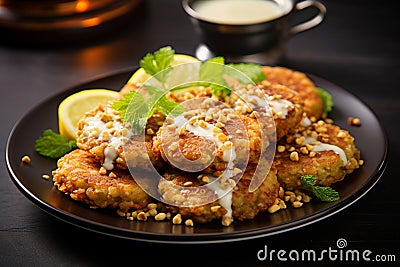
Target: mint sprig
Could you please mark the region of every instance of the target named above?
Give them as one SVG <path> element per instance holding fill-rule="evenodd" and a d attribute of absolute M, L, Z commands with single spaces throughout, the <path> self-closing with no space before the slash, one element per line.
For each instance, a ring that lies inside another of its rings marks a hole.
<path fill-rule="evenodd" d="M 164 84 L 168 76 L 171 71 L 171 65 L 174 58 L 175 52 L 170 46 L 166 46 L 161 48 L 153 53 L 147 53 L 139 62 L 140 66 L 144 69 L 147 74 L 154 76 L 158 80 Z"/>
<path fill-rule="evenodd" d="M 166 98 L 164 91 L 152 85 L 144 85 L 148 93 L 145 98 L 139 91 L 133 91 L 126 94 L 121 99 L 114 102 L 111 107 L 120 112 L 121 119 L 126 123 L 131 123 L 133 132 L 135 134 L 140 134 L 145 127 L 148 119 L 157 111 L 165 115 L 178 116 L 186 110 L 177 103 Z"/>
<path fill-rule="evenodd" d="M 169 45 L 161 48 L 153 53 L 147 53 L 140 61 L 140 65 L 147 74 L 151 75 L 162 83 L 156 86 L 148 84 L 143 85 L 146 90 L 142 90 L 126 94 L 123 98 L 113 103 L 112 108 L 120 112 L 122 120 L 126 123 L 131 123 L 134 133 L 141 133 L 145 126 L 148 118 L 152 116 L 155 111 L 168 115 L 176 116 L 184 112 L 184 108 L 180 106 L 176 103 L 167 99 L 165 95 L 169 86 L 166 83 L 171 73 L 175 52 Z M 186 84 L 170 89 L 175 91 L 186 88 L 189 86 L 193 87 L 202 86 L 210 87 L 212 94 L 223 97 L 228 96 L 232 90 L 225 79 L 226 74 L 244 83 L 259 82 L 265 78 L 260 65 L 252 64 L 230 64 L 226 65 L 224 57 L 215 57 L 201 63 L 199 74 L 199 81 L 194 81 L 191 85 Z"/>
<path fill-rule="evenodd" d="M 230 95 L 232 90 L 229 86 L 224 78 L 224 75 L 227 75 L 237 80 L 242 83 L 246 84 L 254 82 L 255 83 L 260 82 L 266 79 L 266 77 L 262 69 L 261 65 L 251 63 L 229 64 L 225 64 L 225 59 L 222 57 L 216 57 L 208 60 L 202 63 L 200 67 L 200 81 L 205 82 L 210 82 L 208 85 L 211 89 L 212 94 L 215 95 L 224 97 Z"/>
<path fill-rule="evenodd" d="M 321 88 L 317 87 L 317 91 L 321 98 L 323 103 L 323 111 L 324 113 L 328 113 L 331 111 L 332 111 L 334 104 L 332 95 L 325 90 Z"/>
<path fill-rule="evenodd" d="M 309 175 L 304 175 L 300 177 L 301 185 L 302 183 L 302 188 L 308 191 L 309 191 L 316 197 L 320 200 L 324 202 L 333 202 L 339 200 L 340 197 L 338 192 L 331 188 L 332 187 L 315 186 L 316 180 L 315 176 Z"/>
<path fill-rule="evenodd" d="M 248 78 L 253 82 L 255 83 L 260 82 L 266 79 L 266 76 L 262 70 L 261 65 L 250 63 L 241 63 L 237 64 L 229 64 L 226 66 L 233 68 L 233 69 L 238 71 L 242 74 L 244 74 L 246 78 L 245 78 L 241 75 L 236 75 L 239 73 L 235 71 L 231 71 L 227 74 L 235 78 L 236 78 L 243 83 L 247 83 L 249 82 Z"/>
<path fill-rule="evenodd" d="M 77 148 L 76 141 L 74 140 L 69 140 L 63 136 L 56 133 L 50 129 L 46 129 L 43 133 L 41 137 L 35 141 L 35 151 L 39 153 L 40 155 L 52 158 L 57 159 L 63 156 L 73 150 Z"/>
<path fill-rule="evenodd" d="M 210 87 L 212 94 L 218 96 L 224 97 L 229 95 L 231 92 L 231 90 L 223 76 L 225 72 L 225 64 L 224 66 L 225 61 L 223 57 L 217 57 L 209 59 L 201 64 L 200 69 L 199 80 L 206 83 L 203 85 Z"/>

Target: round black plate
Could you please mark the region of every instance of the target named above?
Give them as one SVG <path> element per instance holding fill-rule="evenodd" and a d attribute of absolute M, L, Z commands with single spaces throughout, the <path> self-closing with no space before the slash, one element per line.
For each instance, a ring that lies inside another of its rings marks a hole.
<path fill-rule="evenodd" d="M 308 75 L 316 84 L 331 93 L 334 99 L 335 107 L 330 115 L 334 120 L 336 124 L 349 131 L 355 138 L 355 142 L 361 151 L 361 157 L 365 161 L 365 165 L 346 177 L 344 181 L 334 185 L 335 189 L 339 191 L 341 199 L 333 203 L 321 203 L 316 201 L 305 205 L 299 209 L 289 208 L 273 214 L 266 213 L 258 215 L 255 219 L 242 222 L 236 221 L 229 227 L 222 226 L 219 221 L 206 224 L 197 224 L 193 227 L 187 227 L 183 225 L 173 225 L 171 221 L 157 222 L 151 219 L 145 222 L 135 221 L 130 221 L 118 216 L 115 211 L 98 209 L 94 210 L 73 200 L 56 189 L 53 185 L 52 181 L 41 178 L 42 174 L 51 174 L 52 170 L 56 168 L 56 161 L 38 155 L 34 150 L 35 141 L 45 129 L 58 130 L 57 115 L 57 109 L 59 104 L 64 98 L 73 93 L 81 90 L 93 88 L 104 88 L 120 90 L 131 76 L 135 69 L 130 69 L 111 74 L 76 86 L 49 98 L 28 112 L 14 127 L 9 137 L 6 150 L 6 160 L 11 178 L 21 192 L 29 199 L 47 212 L 69 223 L 94 231 L 109 235 L 138 240 L 173 243 L 198 243 L 223 242 L 248 239 L 271 235 L 298 228 L 316 222 L 340 211 L 355 202 L 370 190 L 383 174 L 386 164 L 388 143 L 385 131 L 373 111 L 359 99 L 347 91 L 332 83 L 314 75 Z M 362 126 L 358 127 L 351 126 L 346 122 L 349 116 L 361 118 Z M 22 155 L 29 155 L 32 160 L 30 164 L 21 164 Z"/>

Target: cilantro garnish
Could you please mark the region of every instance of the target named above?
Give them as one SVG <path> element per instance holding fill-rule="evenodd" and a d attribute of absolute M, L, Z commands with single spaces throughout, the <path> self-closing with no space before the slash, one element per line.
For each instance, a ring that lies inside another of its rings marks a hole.
<path fill-rule="evenodd" d="M 124 95 L 122 99 L 116 101 L 112 104 L 112 108 L 120 112 L 121 119 L 127 123 L 131 123 L 133 132 L 136 134 L 140 134 L 144 128 L 147 122 L 147 119 L 153 115 L 155 111 L 168 115 L 177 116 L 185 111 L 184 108 L 177 103 L 167 99 L 163 91 L 154 86 L 150 85 L 144 85 L 147 90 L 148 90 L 149 94 L 147 100 L 140 92 L 134 91 L 130 92 Z"/>
<path fill-rule="evenodd" d="M 329 113 L 333 108 L 334 104 L 332 95 L 328 93 L 328 92 L 321 88 L 317 88 L 319 87 L 316 88 L 323 102 L 323 112 L 325 113 Z"/>
<path fill-rule="evenodd" d="M 339 193 L 330 187 L 316 186 L 315 187 L 316 179 L 314 176 L 310 175 L 305 175 L 300 177 L 301 185 L 302 183 L 302 188 L 308 191 L 309 191 L 320 200 L 324 202 L 333 202 L 339 200 Z"/>
<path fill-rule="evenodd" d="M 39 153 L 40 155 L 56 159 L 59 158 L 73 150 L 77 148 L 76 141 L 74 140 L 69 140 L 63 136 L 56 133 L 50 129 L 48 129 L 43 132 L 42 137 L 41 137 L 35 141 L 35 151 Z"/>
<path fill-rule="evenodd" d="M 224 75 L 227 75 L 238 80 L 240 82 L 246 84 L 253 82 L 255 83 L 263 81 L 266 77 L 262 70 L 261 66 L 257 64 L 250 63 L 230 64 L 225 64 L 225 61 L 223 57 L 215 57 L 203 62 L 200 68 L 200 81 L 209 82 L 211 83 L 207 85 L 211 88 L 211 94 L 224 97 L 229 95 L 232 89 L 229 86 L 224 78 Z"/>
<path fill-rule="evenodd" d="M 260 82 L 266 79 L 266 77 L 260 65 L 256 64 L 248 63 L 241 63 L 239 64 L 228 64 L 227 66 L 231 67 L 236 70 L 239 71 L 244 74 L 249 78 L 251 79 L 251 81 L 255 83 Z M 248 83 L 248 80 L 243 80 L 243 77 L 240 77 L 240 74 L 237 78 L 237 72 L 230 72 L 229 74 L 236 78 L 240 81 L 244 83 Z"/>
<path fill-rule="evenodd" d="M 148 52 L 144 57 L 144 58 L 140 60 L 140 66 L 144 69 L 147 74 L 154 76 L 164 84 L 171 70 L 171 65 L 174 59 L 175 51 L 171 47 L 167 46 L 161 48 L 152 54 Z"/>
<path fill-rule="evenodd" d="M 222 57 L 217 57 L 209 59 L 201 64 L 200 68 L 199 81 L 206 82 L 205 86 L 209 86 L 213 95 L 224 97 L 230 94 L 231 90 L 228 85 L 226 81 L 223 77 L 225 71 L 224 58 Z"/>
<path fill-rule="evenodd" d="M 176 103 L 167 99 L 165 95 L 169 86 L 165 83 L 171 73 L 175 52 L 169 45 L 161 48 L 153 53 L 148 53 L 140 61 L 140 66 L 144 69 L 147 74 L 151 75 L 158 80 L 162 84 L 156 86 L 147 84 L 142 85 L 148 90 L 144 93 L 138 91 L 127 94 L 121 99 L 113 103 L 112 107 L 120 112 L 122 120 L 126 123 L 131 123 L 134 133 L 140 133 L 144 128 L 148 118 L 152 116 L 155 111 L 168 115 L 176 116 L 184 112 L 184 108 L 180 106 Z M 228 75 L 244 83 L 258 82 L 264 80 L 265 76 L 260 65 L 252 64 L 232 64 L 226 65 L 224 57 L 215 57 L 201 63 L 199 74 L 199 80 L 189 85 L 177 86 L 171 90 L 178 90 L 183 89 L 189 86 L 205 86 L 210 87 L 212 94 L 223 97 L 228 96 L 232 90 L 223 76 Z"/>

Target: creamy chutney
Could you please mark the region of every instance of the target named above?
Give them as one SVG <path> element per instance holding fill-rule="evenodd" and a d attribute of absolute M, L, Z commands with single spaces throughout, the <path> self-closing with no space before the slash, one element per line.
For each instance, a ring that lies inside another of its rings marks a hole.
<path fill-rule="evenodd" d="M 282 15 L 283 11 L 277 3 L 267 0 L 214 0 L 212 1 L 202 0 L 193 3 L 193 8 L 197 13 L 199 18 L 210 22 L 235 25 L 244 24 L 252 24 L 264 22 L 274 19 Z"/>

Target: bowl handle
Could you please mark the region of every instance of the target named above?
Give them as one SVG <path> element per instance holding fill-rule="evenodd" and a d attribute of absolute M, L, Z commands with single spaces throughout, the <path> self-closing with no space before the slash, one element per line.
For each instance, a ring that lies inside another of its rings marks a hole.
<path fill-rule="evenodd" d="M 319 11 L 317 15 L 310 19 L 294 26 L 290 29 L 290 34 L 293 35 L 310 29 L 316 26 L 322 22 L 326 15 L 327 10 L 325 6 L 321 2 L 314 0 L 306 0 L 300 2 L 296 4 L 295 8 L 297 12 L 298 12 L 305 9 L 310 7 L 314 7 L 318 9 Z"/>

